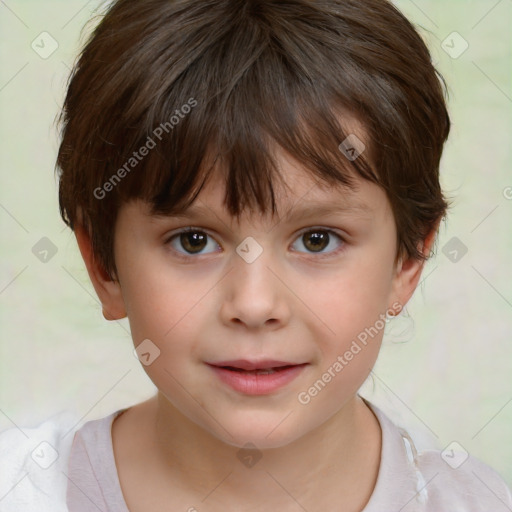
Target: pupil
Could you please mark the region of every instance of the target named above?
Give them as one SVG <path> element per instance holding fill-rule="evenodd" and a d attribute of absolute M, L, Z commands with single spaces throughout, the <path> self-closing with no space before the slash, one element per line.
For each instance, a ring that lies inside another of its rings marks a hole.
<path fill-rule="evenodd" d="M 328 240 L 328 236 L 326 233 L 318 232 L 313 232 L 303 235 L 306 241 L 312 240 L 313 242 L 312 244 L 306 243 L 304 244 L 307 246 L 311 245 L 311 247 L 307 247 L 315 251 L 319 251 L 326 247 L 326 241 Z"/>
<path fill-rule="evenodd" d="M 186 250 L 190 252 L 194 252 L 196 248 L 200 250 L 204 247 L 205 235 L 197 232 L 192 232 L 190 233 L 185 233 L 181 235 L 181 241 L 183 246 Z"/>

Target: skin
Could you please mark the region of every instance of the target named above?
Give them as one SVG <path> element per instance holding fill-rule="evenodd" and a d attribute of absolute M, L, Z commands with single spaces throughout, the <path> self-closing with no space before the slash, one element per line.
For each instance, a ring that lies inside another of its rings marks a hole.
<path fill-rule="evenodd" d="M 119 281 L 111 281 L 93 256 L 88 234 L 79 226 L 76 230 L 77 241 L 107 319 L 128 317 L 135 347 L 148 338 L 160 349 L 160 356 L 143 368 L 158 389 L 156 396 L 127 410 L 114 422 L 112 432 L 115 458 L 122 489 L 130 510 L 176 510 L 227 510 L 287 510 L 362 510 L 375 487 L 380 460 L 381 430 L 375 416 L 357 394 L 379 355 L 383 329 L 307 404 L 299 403 L 298 394 L 308 390 L 349 348 L 359 333 L 370 327 L 389 309 L 405 305 L 417 286 L 424 264 L 411 258 L 394 265 L 397 235 L 393 215 L 385 193 L 377 186 L 358 177 L 356 194 L 320 184 L 297 162 L 281 153 L 278 158 L 288 189 L 277 189 L 278 218 L 245 213 L 238 224 L 223 208 L 224 189 L 220 174 L 216 174 L 195 201 L 208 208 L 209 214 L 192 220 L 149 216 L 147 205 L 137 200 L 121 206 L 115 232 L 115 258 Z M 269 396 L 248 396 L 234 391 L 219 380 L 204 361 L 265 358 L 309 364 L 297 378 Z M 337 204 L 365 203 L 369 211 L 315 215 L 294 221 L 294 215 L 312 201 Z M 177 230 L 191 225 L 209 236 L 197 255 L 188 253 L 178 237 L 166 243 Z M 238 245 L 250 235 L 264 250 L 256 260 L 249 264 L 235 252 Z M 236 455 L 250 441 L 263 457 L 252 467 L 244 466 Z M 329 228 L 329 241 L 317 251 L 300 232 L 304 227 L 323 234 Z M 436 230 L 423 243 L 422 252 L 429 254 Z"/>

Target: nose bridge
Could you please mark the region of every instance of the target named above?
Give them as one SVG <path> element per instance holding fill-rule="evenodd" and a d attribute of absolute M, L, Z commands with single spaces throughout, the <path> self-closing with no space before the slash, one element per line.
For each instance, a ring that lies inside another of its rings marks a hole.
<path fill-rule="evenodd" d="M 236 254 L 233 255 L 232 270 L 228 276 L 225 291 L 222 300 L 221 315 L 224 323 L 242 323 L 251 328 L 262 327 L 268 324 L 285 323 L 288 319 L 288 307 L 286 303 L 285 288 L 275 274 L 279 272 L 279 256 L 273 253 L 272 246 L 269 242 L 270 237 L 266 237 L 267 243 L 263 243 L 262 237 L 259 237 L 260 242 L 254 237 L 249 236 L 242 241 L 236 249 Z"/>

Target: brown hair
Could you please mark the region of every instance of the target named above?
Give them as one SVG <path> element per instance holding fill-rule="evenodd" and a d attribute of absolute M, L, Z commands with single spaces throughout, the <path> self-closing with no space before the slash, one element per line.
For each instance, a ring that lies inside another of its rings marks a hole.
<path fill-rule="evenodd" d="M 233 217 L 256 205 L 265 213 L 268 203 L 275 213 L 273 178 L 281 178 L 271 151 L 275 143 L 307 167 L 323 183 L 352 188 L 354 172 L 382 187 L 390 200 L 398 232 L 397 255 L 425 259 L 417 247 L 445 214 L 448 206 L 439 185 L 439 162 L 451 126 L 444 98 L 446 83 L 432 64 L 428 48 L 409 21 L 387 0 L 116 0 L 91 35 L 72 72 L 61 116 L 62 140 L 58 154 L 60 213 L 72 230 L 78 221 L 91 233 L 94 254 L 114 279 L 116 270 L 113 254 L 113 236 L 119 205 L 135 198 L 149 202 L 153 213 L 170 214 L 183 210 L 194 201 L 214 166 L 206 168 L 205 161 L 221 163 L 226 176 L 226 207 Z M 350 158 L 338 148 L 350 133 L 340 113 L 363 124 L 367 149 L 357 159 Z"/>

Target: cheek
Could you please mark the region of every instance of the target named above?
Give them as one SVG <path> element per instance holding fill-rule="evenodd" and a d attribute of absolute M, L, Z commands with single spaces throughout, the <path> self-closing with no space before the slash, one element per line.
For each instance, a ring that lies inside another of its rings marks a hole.
<path fill-rule="evenodd" d="M 365 264 L 364 260 L 360 260 L 357 264 L 348 265 L 340 271 L 333 275 L 320 277 L 305 284 L 301 292 L 302 296 L 308 298 L 305 302 L 309 309 L 310 313 L 309 317 L 317 323 L 323 325 L 323 330 L 330 337 L 340 340 L 346 340 L 357 335 L 363 329 L 371 326 L 379 319 L 379 315 L 386 312 L 391 288 L 391 276 L 386 266 L 380 265 L 375 261 Z"/>
<path fill-rule="evenodd" d="M 165 360 L 168 367 L 178 371 L 183 359 L 192 358 L 198 353 L 201 336 L 201 328 L 206 318 L 210 318 L 212 305 L 208 293 L 217 281 L 186 272 L 172 271 L 163 265 L 153 264 L 148 272 L 146 268 L 132 274 L 125 287 L 127 310 L 133 340 L 135 347 L 147 338 L 159 348 L 162 357 L 160 362 Z M 145 370 L 151 370 L 150 366 Z"/>
<path fill-rule="evenodd" d="M 167 333 L 171 334 L 175 328 L 198 301 L 198 291 L 194 286 L 194 282 L 186 282 L 167 270 L 146 262 L 146 265 L 137 267 L 133 265 L 133 271 L 123 283 L 122 287 L 125 304 L 130 323 L 132 335 L 135 343 L 147 338 L 162 342 L 167 338 Z"/>
<path fill-rule="evenodd" d="M 179 277 L 170 272 L 159 271 L 155 268 L 151 273 L 134 273 L 137 277 L 130 280 L 125 289 L 129 300 L 127 309 L 132 337 L 134 346 L 148 347 L 143 353 L 149 352 L 151 359 L 147 365 L 140 359 L 144 370 L 157 388 L 167 391 L 171 396 L 175 396 L 177 401 L 175 405 L 183 401 L 182 405 L 187 403 L 187 397 L 179 383 L 185 379 L 184 373 L 190 369 L 183 362 L 199 358 L 199 338 L 197 330 L 205 313 L 204 308 L 206 303 L 200 300 L 206 293 L 204 284 Z"/>

